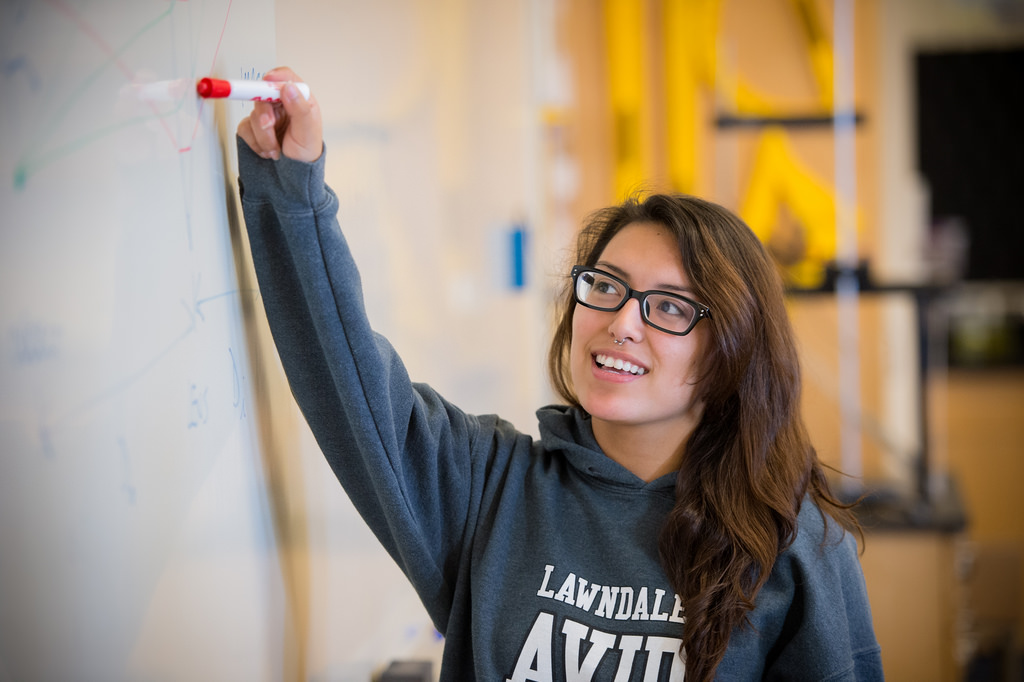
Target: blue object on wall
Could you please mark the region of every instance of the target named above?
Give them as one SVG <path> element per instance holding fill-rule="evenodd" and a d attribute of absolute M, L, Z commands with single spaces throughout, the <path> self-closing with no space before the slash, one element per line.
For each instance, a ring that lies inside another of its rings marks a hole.
<path fill-rule="evenodd" d="M 511 272 L 510 285 L 513 289 L 520 290 L 526 286 L 525 277 L 526 239 L 527 239 L 526 228 L 524 224 L 519 223 L 512 226 L 510 233 L 510 246 Z"/>

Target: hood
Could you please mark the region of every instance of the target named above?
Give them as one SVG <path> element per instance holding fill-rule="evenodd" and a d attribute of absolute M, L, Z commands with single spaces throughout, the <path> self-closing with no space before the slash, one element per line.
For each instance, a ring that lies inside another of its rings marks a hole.
<path fill-rule="evenodd" d="M 554 457 L 564 458 L 572 467 L 582 474 L 617 486 L 654 491 L 664 491 L 673 496 L 677 473 L 667 474 L 649 483 L 638 477 L 627 469 L 607 456 L 602 450 L 593 433 L 590 416 L 579 408 L 565 405 L 549 405 L 537 410 L 541 449 Z"/>

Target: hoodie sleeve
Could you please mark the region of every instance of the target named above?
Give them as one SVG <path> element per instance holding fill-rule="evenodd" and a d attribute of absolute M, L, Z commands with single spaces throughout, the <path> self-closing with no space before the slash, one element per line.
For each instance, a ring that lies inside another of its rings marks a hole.
<path fill-rule="evenodd" d="M 758 594 L 750 625 L 738 628 L 733 634 L 729 647 L 716 679 L 759 679 L 767 681 L 848 682 L 881 682 L 884 678 L 879 647 L 874 631 L 864 578 L 858 558 L 856 540 L 833 521 L 826 522 L 813 502 L 805 501 L 799 517 L 799 530 L 796 541 L 779 556 L 767 583 Z"/>
<path fill-rule="evenodd" d="M 479 494 L 479 477 L 472 476 L 472 462 L 486 458 L 471 456 L 481 422 L 453 407 L 425 385 L 411 383 L 402 362 L 386 339 L 372 332 L 365 312 L 359 274 L 337 221 L 338 198 L 324 182 L 324 154 L 312 165 L 283 158 L 275 163 L 260 158 L 238 138 L 239 181 L 244 217 L 260 289 L 273 337 L 293 393 L 328 462 L 361 515 L 416 588 L 439 630 L 445 630 L 463 538 L 469 525 L 473 496 Z"/>

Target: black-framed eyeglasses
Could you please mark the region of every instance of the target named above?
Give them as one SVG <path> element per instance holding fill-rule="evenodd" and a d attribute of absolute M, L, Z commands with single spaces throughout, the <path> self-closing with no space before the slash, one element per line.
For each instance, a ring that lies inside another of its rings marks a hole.
<path fill-rule="evenodd" d="M 614 312 L 622 308 L 628 300 L 635 299 L 639 302 L 642 319 L 647 324 L 665 333 L 682 336 L 688 334 L 701 319 L 711 317 L 711 309 L 707 306 L 682 295 L 658 290 L 636 291 L 620 278 L 602 270 L 576 265 L 571 271 L 574 287 L 575 300 L 580 304 L 591 309 Z"/>

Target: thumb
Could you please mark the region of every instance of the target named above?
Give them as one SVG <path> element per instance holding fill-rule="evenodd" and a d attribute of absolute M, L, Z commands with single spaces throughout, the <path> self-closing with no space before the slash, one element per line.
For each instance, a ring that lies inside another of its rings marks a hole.
<path fill-rule="evenodd" d="M 293 82 L 286 82 L 281 89 L 281 102 L 288 117 L 289 122 L 282 141 L 282 153 L 290 158 L 303 161 L 315 161 L 321 154 L 323 143 L 320 109 L 312 93 L 307 100 Z"/>

